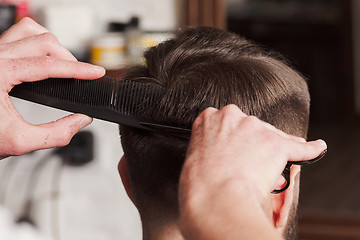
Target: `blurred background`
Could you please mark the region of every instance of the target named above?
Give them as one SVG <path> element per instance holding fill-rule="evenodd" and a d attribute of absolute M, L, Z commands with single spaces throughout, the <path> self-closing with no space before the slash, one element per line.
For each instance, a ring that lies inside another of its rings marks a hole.
<path fill-rule="evenodd" d="M 309 135 L 309 139 L 323 138 L 327 141 L 329 152 L 323 161 L 303 168 L 300 199 L 299 239 L 360 239 L 360 186 L 359 174 L 360 118 L 360 25 L 360 1 L 356 0 L 155 0 L 2 0 L 0 6 L 0 33 L 24 16 L 30 16 L 55 34 L 59 39 L 79 60 L 91 62 L 106 67 L 109 75 L 115 76 L 126 64 L 141 63 L 143 51 L 170 37 L 171 32 L 184 25 L 207 25 L 229 30 L 283 54 L 307 79 L 312 99 Z M 117 170 L 117 164 L 122 154 L 117 125 L 97 120 L 75 137 L 68 148 L 40 151 L 23 156 L 0 161 L 0 203 L 9 208 L 18 222 L 29 222 L 55 239 L 141 239 L 141 227 L 137 212 L 125 194 Z M 57 119 L 68 113 L 19 100 L 13 99 L 15 105 L 25 119 L 33 123 L 41 123 Z"/>

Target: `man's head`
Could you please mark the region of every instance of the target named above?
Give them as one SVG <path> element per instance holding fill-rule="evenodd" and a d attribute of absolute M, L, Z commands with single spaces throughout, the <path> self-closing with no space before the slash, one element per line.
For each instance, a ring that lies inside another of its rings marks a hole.
<path fill-rule="evenodd" d="M 199 27 L 179 31 L 174 38 L 148 50 L 145 54 L 146 65 L 138 66 L 128 69 L 125 79 L 144 82 L 160 86 L 167 91 L 156 109 L 150 109 L 142 114 L 146 117 L 163 122 L 176 123 L 190 126 L 201 110 L 211 106 L 218 109 L 229 104 L 235 104 L 246 114 L 254 115 L 287 133 L 306 138 L 308 122 L 310 100 L 306 82 L 301 76 L 277 56 L 236 35 L 213 28 Z M 156 222 L 160 224 L 176 223 L 178 215 L 177 196 L 178 182 L 187 149 L 188 141 L 180 138 L 156 132 L 149 132 L 138 130 L 120 125 L 120 131 L 125 160 L 120 162 L 119 167 L 125 187 L 140 213 L 144 225 Z M 294 219 L 298 197 L 299 167 L 294 166 L 291 173 L 291 186 L 285 192 L 276 195 L 269 193 L 267 204 L 267 210 L 269 217 L 279 229 L 283 230 L 288 221 L 288 216 Z M 177 101 L 173 101 L 170 95 L 177 91 L 181 92 Z"/>

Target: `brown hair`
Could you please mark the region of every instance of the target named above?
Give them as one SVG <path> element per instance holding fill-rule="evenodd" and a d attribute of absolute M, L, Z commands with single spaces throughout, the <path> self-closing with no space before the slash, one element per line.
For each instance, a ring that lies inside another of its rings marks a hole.
<path fill-rule="evenodd" d="M 306 82 L 302 76 L 291 68 L 278 56 L 271 53 L 235 34 L 208 27 L 187 28 L 176 33 L 174 38 L 164 42 L 148 50 L 144 56 L 147 63 L 143 66 L 135 66 L 128 71 L 124 78 L 162 86 L 170 94 L 173 90 L 180 89 L 190 94 L 179 101 L 168 101 L 169 97 L 166 93 L 163 99 L 157 108 L 144 112 L 144 116 L 164 122 L 175 122 L 179 124 L 191 125 L 200 111 L 210 106 L 220 108 L 228 104 L 235 104 L 247 114 L 254 115 L 261 119 L 290 134 L 305 137 L 307 132 L 310 100 Z M 121 139 L 129 173 L 133 197 L 142 217 L 148 214 L 159 214 L 163 211 L 177 216 L 177 189 L 178 181 L 188 144 L 186 140 L 163 134 L 138 130 L 128 127 L 120 126 Z"/>

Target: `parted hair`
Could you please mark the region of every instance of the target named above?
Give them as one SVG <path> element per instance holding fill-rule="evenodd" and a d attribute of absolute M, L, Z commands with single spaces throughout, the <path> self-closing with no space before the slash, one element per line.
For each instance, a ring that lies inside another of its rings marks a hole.
<path fill-rule="evenodd" d="M 306 138 L 308 124 L 310 99 L 306 81 L 300 74 L 289 66 L 279 55 L 268 51 L 236 34 L 209 27 L 185 28 L 175 33 L 173 38 L 151 48 L 144 54 L 145 64 L 131 67 L 125 74 L 125 79 L 157 85 L 167 90 L 156 109 L 149 109 L 142 114 L 146 117 L 163 122 L 176 123 L 186 125 L 191 125 L 201 110 L 211 106 L 219 109 L 228 104 L 234 104 L 247 114 L 256 116 L 262 120 L 268 122 L 284 132 Z M 148 132 L 120 125 L 120 135 L 129 174 L 133 198 L 142 218 L 148 215 L 170 214 L 176 217 L 178 212 L 177 201 L 178 181 L 189 141 L 183 139 L 158 132 Z M 171 101 L 170 94 L 179 89 L 188 94 L 178 101 Z"/>

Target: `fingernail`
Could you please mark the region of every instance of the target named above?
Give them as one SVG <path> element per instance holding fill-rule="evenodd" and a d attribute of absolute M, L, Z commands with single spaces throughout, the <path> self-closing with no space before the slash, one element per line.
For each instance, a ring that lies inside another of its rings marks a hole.
<path fill-rule="evenodd" d="M 105 69 L 101 66 L 93 65 L 91 65 L 94 71 L 97 72 L 105 73 Z"/>
<path fill-rule="evenodd" d="M 298 138 L 300 142 L 306 142 L 306 140 L 304 138 L 300 137 Z"/>
<path fill-rule="evenodd" d="M 327 145 L 325 141 L 321 139 L 317 140 L 318 143 L 326 149 L 327 149 Z"/>
<path fill-rule="evenodd" d="M 85 127 L 90 124 L 93 120 L 91 117 L 84 115 L 82 115 L 82 118 L 80 122 L 80 127 L 81 129 Z"/>

